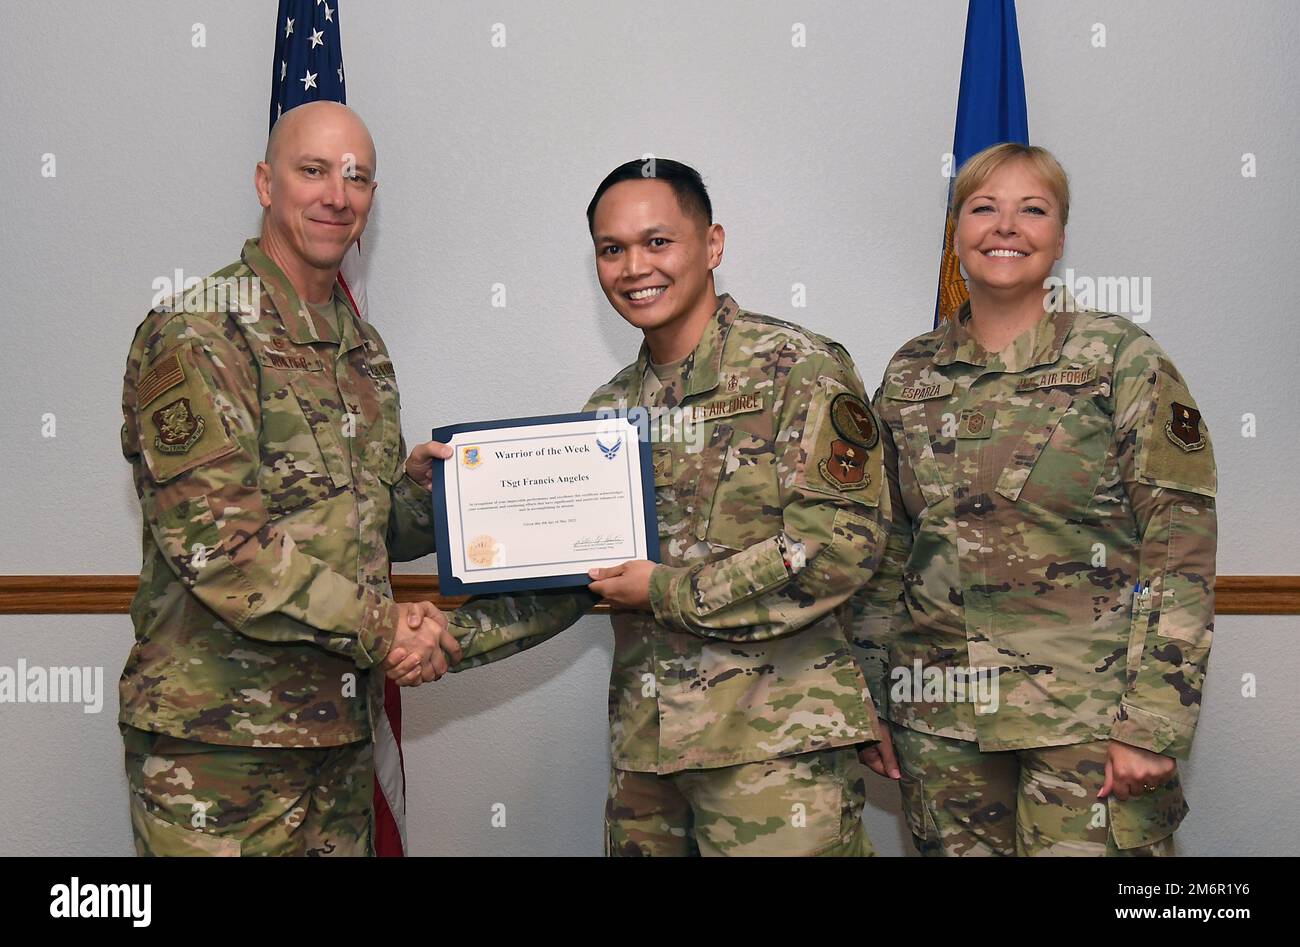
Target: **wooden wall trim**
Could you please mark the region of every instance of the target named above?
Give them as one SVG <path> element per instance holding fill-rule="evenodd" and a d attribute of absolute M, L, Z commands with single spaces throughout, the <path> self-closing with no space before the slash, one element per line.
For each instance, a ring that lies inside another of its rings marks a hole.
<path fill-rule="evenodd" d="M 0 579 L 0 614 L 126 614 L 137 585 L 137 575 L 2 575 Z M 1216 587 L 1216 614 L 1285 615 L 1300 614 L 1300 575 L 1233 575 L 1219 577 Z M 437 575 L 429 574 L 395 574 L 393 578 L 394 592 L 399 601 L 431 600 L 443 608 L 453 608 L 465 599 L 439 596 Z M 596 607 L 597 612 L 607 612 L 609 607 L 603 604 Z"/>

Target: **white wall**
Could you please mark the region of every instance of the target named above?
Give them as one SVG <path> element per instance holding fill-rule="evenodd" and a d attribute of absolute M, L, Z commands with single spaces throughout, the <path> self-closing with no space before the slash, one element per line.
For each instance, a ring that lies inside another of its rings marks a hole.
<path fill-rule="evenodd" d="M 433 3 L 340 1 L 349 101 L 367 119 L 378 143 L 380 191 L 366 238 L 371 311 L 396 360 L 409 443 L 443 422 L 572 409 L 635 354 L 638 338 L 607 306 L 594 279 L 583 213 L 596 183 L 616 164 L 646 152 L 683 159 L 703 171 L 729 242 L 719 284 L 745 307 L 798 321 L 845 343 L 871 385 L 896 347 L 931 323 L 945 184 L 940 157 L 951 145 L 966 3 L 740 2 Z M 250 176 L 265 141 L 274 2 L 26 3 L 0 12 L 0 157 L 5 167 L 1 292 L 6 301 L 0 573 L 135 573 L 139 563 L 138 507 L 118 443 L 121 379 L 128 344 L 161 275 L 204 275 L 231 261 L 259 221 Z M 1065 265 L 1084 275 L 1151 277 L 1151 330 L 1188 378 L 1214 436 L 1221 481 L 1220 573 L 1297 573 L 1300 560 L 1290 515 L 1300 497 L 1294 474 L 1300 426 L 1291 371 L 1300 353 L 1292 321 L 1300 159 L 1290 39 L 1300 30 L 1300 10 L 1290 2 L 1148 2 L 1025 0 L 1019 14 L 1032 140 L 1054 149 L 1072 175 L 1074 198 Z M 611 644 L 606 620 L 589 617 L 542 649 L 407 694 L 409 825 L 416 854 L 599 854 L 606 782 L 605 691 Z M 109 699 L 97 716 L 66 706 L 0 704 L 0 854 L 129 853 L 114 684 L 132 640 L 127 616 L 0 616 L 0 663 L 101 665 Z M 1179 838 L 1186 855 L 1300 852 L 1294 793 L 1296 716 L 1286 705 L 1300 661 L 1295 617 L 1221 619 L 1198 744 L 1187 770 L 1192 814 Z M 867 824 L 880 852 L 906 850 L 893 789 L 876 784 Z M 791 283 L 807 284 L 808 308 L 791 308 Z M 491 803 L 507 803 L 507 827 L 490 827 Z M 491 285 L 506 284 L 509 307 L 491 308 Z M 792 23 L 806 24 L 808 48 L 791 48 Z M 1242 178 L 1242 153 L 1257 155 L 1258 177 Z M 1258 676 L 1258 697 L 1241 696 L 1242 674 Z M 45 412 L 57 415 L 57 438 L 40 436 Z M 206 25 L 207 48 L 191 47 L 193 23 Z M 506 49 L 488 43 L 495 22 L 507 28 Z M 57 177 L 40 176 L 44 153 L 56 154 Z M 1257 417 L 1258 437 L 1240 436 L 1245 413 Z M 1093 23 L 1105 24 L 1107 47 L 1092 47 Z"/>

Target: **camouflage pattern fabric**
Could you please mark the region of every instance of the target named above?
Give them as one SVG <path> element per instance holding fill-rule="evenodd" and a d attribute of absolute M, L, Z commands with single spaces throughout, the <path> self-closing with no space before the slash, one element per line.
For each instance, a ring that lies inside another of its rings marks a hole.
<path fill-rule="evenodd" d="M 330 746 L 369 739 L 382 692 L 382 675 L 367 670 L 385 658 L 399 615 L 388 581 L 389 562 L 422 556 L 433 550 L 430 494 L 404 474 L 405 451 L 392 361 L 374 327 L 360 320 L 338 293 L 327 317 L 302 305 L 286 277 L 250 239 L 239 262 L 217 273 L 208 285 L 153 310 L 136 330 L 124 377 L 122 448 L 132 467 L 143 514 L 143 561 L 139 589 L 130 608 L 137 638 L 120 681 L 121 723 L 207 743 L 278 747 Z"/>
<path fill-rule="evenodd" d="M 998 355 L 985 352 L 967 328 L 968 304 L 955 321 L 909 342 L 890 361 L 877 397 L 895 518 L 878 581 L 854 605 L 854 641 L 874 695 L 890 719 L 910 729 L 978 743 L 982 750 L 1020 749 L 1113 739 L 1177 758 L 1187 757 L 1197 723 L 1213 628 L 1216 532 L 1216 472 L 1209 435 L 1186 385 L 1168 357 L 1144 331 L 1120 316 L 1085 311 L 1050 314 Z M 997 706 L 977 713 L 975 703 L 945 695 L 916 695 L 916 670 L 940 674 L 968 668 L 996 675 Z"/>
<path fill-rule="evenodd" d="M 853 749 L 837 749 L 723 768 L 685 771 L 665 776 L 614 769 L 606 812 L 606 856 L 826 856 L 859 857 L 875 854 L 861 822 L 865 793 L 861 767 Z"/>
<path fill-rule="evenodd" d="M 365 856 L 371 854 L 373 771 L 372 743 L 365 741 L 319 749 L 272 749 L 210 744 L 124 727 L 131 821 L 138 856 Z"/>
<path fill-rule="evenodd" d="M 882 552 L 888 515 L 879 433 L 851 360 L 838 344 L 788 323 L 744 311 L 724 295 L 713 320 L 674 378 L 659 382 L 644 345 L 638 359 L 593 394 L 585 409 L 615 411 L 646 404 L 673 423 L 655 427 L 656 506 L 663 563 L 651 573 L 652 614 L 628 611 L 614 614 L 615 650 L 610 686 L 611 753 L 615 769 L 663 774 L 774 759 L 877 739 L 875 714 L 848 641 L 841 611 L 875 568 Z M 596 601 L 590 593 L 581 591 L 475 599 L 449 617 L 467 655 L 457 671 L 495 660 L 535 645 L 569 626 Z M 683 433 L 687 421 L 698 426 L 695 450 Z"/>
<path fill-rule="evenodd" d="M 1096 797 L 1103 783 L 1108 741 L 1010 751 L 982 752 L 973 741 L 953 740 L 894 725 L 890 726 L 899 756 L 904 814 L 918 851 L 927 856 L 1172 856 L 1173 836 L 1188 810 L 1177 771 L 1154 790 L 1123 801 L 1112 795 L 1103 801 Z"/>

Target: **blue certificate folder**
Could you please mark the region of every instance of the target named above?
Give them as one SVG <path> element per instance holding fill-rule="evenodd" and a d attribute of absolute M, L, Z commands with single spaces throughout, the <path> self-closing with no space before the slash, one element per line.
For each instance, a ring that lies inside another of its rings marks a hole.
<path fill-rule="evenodd" d="M 465 582 L 453 575 L 446 490 L 447 462 L 435 460 L 433 464 L 433 510 L 440 592 L 449 596 L 580 587 L 588 585 L 591 580 L 586 572 L 509 580 Z M 660 562 L 653 465 L 649 437 L 648 411 L 644 408 L 630 408 L 625 413 L 626 419 L 636 426 L 639 436 L 639 467 L 646 534 L 644 540 L 648 560 Z M 492 431 L 496 429 L 606 419 L 609 415 L 596 412 L 586 412 L 456 424 L 437 428 L 432 431 L 432 439 L 446 443 L 459 433 Z"/>

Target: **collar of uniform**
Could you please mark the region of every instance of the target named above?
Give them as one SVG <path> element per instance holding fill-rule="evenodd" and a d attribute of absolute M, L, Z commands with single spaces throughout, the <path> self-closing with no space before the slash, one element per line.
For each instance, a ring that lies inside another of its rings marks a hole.
<path fill-rule="evenodd" d="M 719 305 L 706 327 L 701 338 L 683 366 L 684 378 L 683 397 L 709 391 L 717 386 L 721 372 L 721 363 L 727 334 L 740 309 L 730 295 L 724 293 L 719 296 Z M 642 390 L 647 372 L 651 370 L 651 359 L 648 346 L 644 341 L 639 350 L 634 378 Z"/>
<path fill-rule="evenodd" d="M 285 274 L 260 247 L 257 238 L 249 238 L 244 245 L 241 258 L 259 277 L 265 296 L 269 298 L 293 342 L 300 344 L 322 342 L 339 345 L 343 352 L 364 344 L 355 322 L 357 316 L 336 282 L 334 289 L 335 299 L 341 302 L 349 317 L 343 320 L 343 336 L 339 336 L 339 327 L 327 319 L 315 317 L 302 302 Z"/>
<path fill-rule="evenodd" d="M 957 361 L 1011 373 L 1021 372 L 1031 368 L 1056 362 L 1073 323 L 1073 313 L 1069 311 L 1052 313 L 1039 320 L 1032 332 L 1022 334 L 1005 353 L 1005 359 L 984 349 L 969 330 L 970 304 L 967 299 L 946 325 L 943 340 L 934 361 L 937 365 L 947 365 Z"/>

